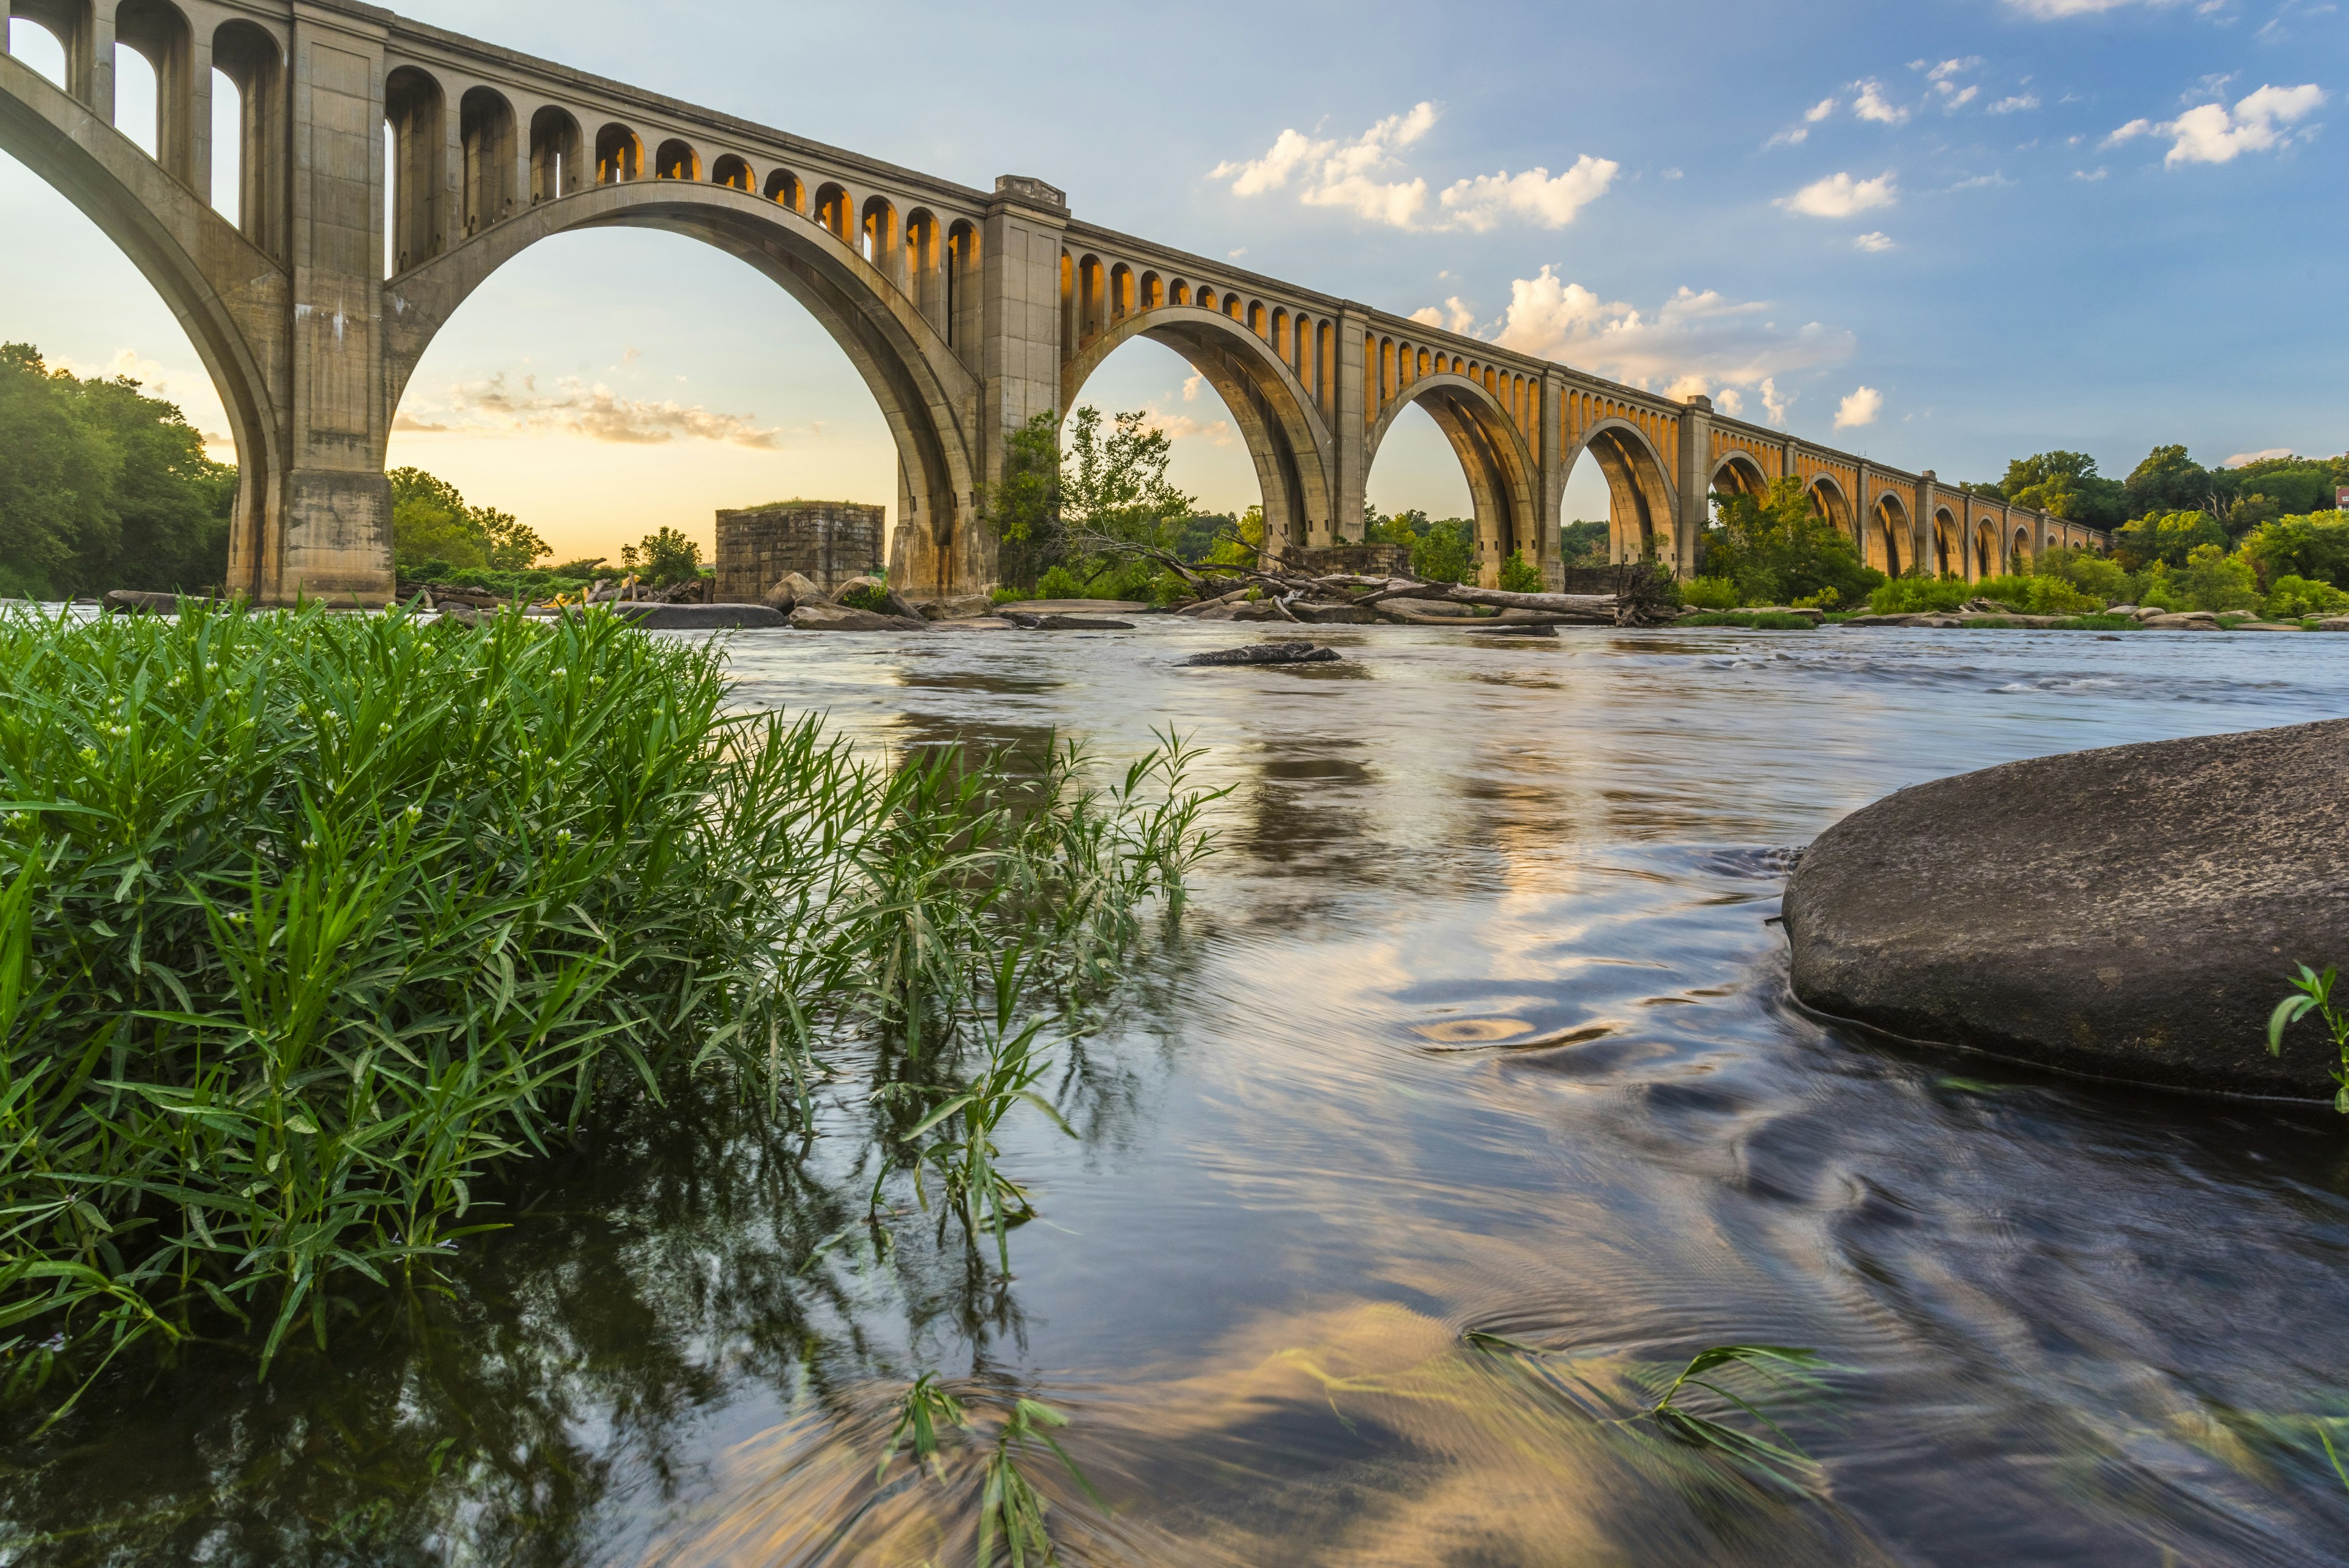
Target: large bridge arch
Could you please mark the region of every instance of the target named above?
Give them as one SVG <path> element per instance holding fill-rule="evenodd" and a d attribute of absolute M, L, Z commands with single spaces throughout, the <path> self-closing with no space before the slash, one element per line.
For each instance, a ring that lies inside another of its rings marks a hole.
<path fill-rule="evenodd" d="M 0 54 L 0 148 L 67 198 L 121 250 L 176 316 L 222 400 L 237 454 L 240 484 L 232 525 L 227 576 L 232 590 L 268 597 L 290 565 L 285 558 L 286 438 L 282 412 L 286 403 L 276 324 L 290 299 L 290 280 L 278 264 L 91 108 L 12 57 Z"/>
<path fill-rule="evenodd" d="M 1266 340 L 1228 314 L 1189 305 L 1164 305 L 1133 311 L 1099 327 L 1062 365 L 1060 411 L 1063 420 L 1073 410 L 1085 384 L 1116 350 L 1139 337 L 1169 348 L 1203 376 L 1229 410 L 1257 473 L 1269 543 L 1277 540 L 1301 549 L 1317 531 L 1327 530 L 1334 514 L 1334 438 L 1299 379 Z"/>
<path fill-rule="evenodd" d="M 1862 562 L 1891 577 L 1899 577 L 1915 566 L 1915 526 L 1908 504 L 1899 494 L 1888 492 L 1878 495 L 1872 506 L 1866 538 L 1861 541 Z"/>
<path fill-rule="evenodd" d="M 1543 566 L 1547 539 L 1556 527 L 1546 519 L 1541 470 L 1516 422 L 1500 399 L 1479 380 L 1459 372 L 1430 370 L 1394 392 L 1366 438 L 1363 464 L 1365 473 L 1372 472 L 1381 445 L 1404 410 L 1417 405 L 1433 418 L 1461 462 L 1475 508 L 1479 547 L 1488 582 L 1497 574 L 1499 564 L 1520 550 L 1537 566 Z"/>
<path fill-rule="evenodd" d="M 943 593 L 993 580 L 992 538 L 977 525 L 973 500 L 982 475 L 972 434 L 978 411 L 978 384 L 920 311 L 848 242 L 788 208 L 732 186 L 678 180 L 642 180 L 605 184 L 533 207 L 386 283 L 384 390 L 387 410 L 396 410 L 425 351 L 462 303 L 504 265 L 540 242 L 568 232 L 633 226 L 674 233 L 713 246 L 746 263 L 802 303 L 847 356 L 874 397 L 898 448 L 900 471 L 899 514 L 891 548 L 891 579 L 905 588 Z"/>
<path fill-rule="evenodd" d="M 1653 556 L 1684 574 L 1693 572 L 1696 540 L 1680 540 L 1676 521 L 1679 514 L 1667 461 L 1643 430 L 1627 420 L 1603 419 L 1581 432 L 1579 441 L 1563 454 L 1562 471 L 1569 474 L 1586 452 L 1598 462 L 1609 491 L 1610 560 L 1620 563 Z"/>
<path fill-rule="evenodd" d="M 1743 451 L 1731 451 L 1715 462 L 1710 483 L 1711 493 L 1723 494 L 1764 496 L 1768 493 L 1770 482 L 1757 461 L 1749 453 Z"/>

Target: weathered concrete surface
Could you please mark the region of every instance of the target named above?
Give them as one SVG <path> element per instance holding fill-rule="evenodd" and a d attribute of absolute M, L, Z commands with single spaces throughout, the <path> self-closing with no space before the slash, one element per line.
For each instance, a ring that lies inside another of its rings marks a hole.
<path fill-rule="evenodd" d="M 1853 815 L 1821 836 L 1798 864 L 1784 901 L 1795 995 L 1811 1007 L 1915 1039 L 1956 1044 L 2083 1074 L 2182 1088 L 2331 1098 L 2325 1052 L 2312 1025 L 2294 1032 L 2280 1062 L 2268 1054 L 2264 1025 L 2296 965 L 2349 961 L 2349 720 L 2245 733 L 2150 743 L 2018 763 L 1908 789 Z"/>
<path fill-rule="evenodd" d="M 802 576 L 827 591 L 880 566 L 884 560 L 886 507 L 846 502 L 793 501 L 754 509 L 721 510 L 716 514 L 717 592 L 727 603 L 757 601 L 786 576 Z"/>
<path fill-rule="evenodd" d="M 721 629 L 773 629 L 792 624 L 783 615 L 762 605 L 730 604 L 691 605 L 624 604 L 614 607 L 614 612 L 641 628 L 655 630 Z"/>

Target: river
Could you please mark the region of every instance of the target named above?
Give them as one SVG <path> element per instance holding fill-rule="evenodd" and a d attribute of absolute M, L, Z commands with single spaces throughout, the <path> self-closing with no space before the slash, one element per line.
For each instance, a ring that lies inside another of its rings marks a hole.
<path fill-rule="evenodd" d="M 1013 1232 L 1011 1280 L 995 1281 L 909 1211 L 892 1262 L 844 1244 L 806 1262 L 863 1195 L 707 1107 L 646 1118 L 534 1176 L 507 1232 L 466 1245 L 448 1300 L 354 1308 L 329 1351 L 295 1354 L 264 1388 L 228 1356 L 78 1418 L 66 1443 L 8 1449 L 0 1563 L 526 1563 L 661 1568 L 968 1561 L 975 1478 L 872 1480 L 895 1396 L 922 1370 L 1053 1406 L 1099 1505 L 1048 1461 L 1030 1465 L 1071 1562 L 1143 1564 L 2320 1564 L 2349 1560 L 2349 1490 L 2316 1443 L 2317 1419 L 2349 1417 L 2349 1120 L 2322 1110 L 2137 1093 L 1831 1028 L 1790 1003 L 1776 904 L 1794 853 L 1842 815 L 1904 785 L 2034 754 L 2349 715 L 2349 638 L 2203 634 L 1566 632 L 1554 639 L 1325 628 L 1348 663 L 1303 669 L 1183 670 L 1176 658 L 1265 631 L 1154 620 L 1128 634 L 744 635 L 732 653 L 745 702 L 819 711 L 876 747 L 1074 735 L 1115 760 L 1170 725 L 1203 748 L 1224 849 L 1198 873 L 1185 925 L 1141 954 L 1128 998 L 1099 1013 L 1048 1080 L 1080 1138 L 1030 1113 L 1006 1123 L 1003 1165 L 1035 1189 L 1043 1218 Z M 1769 1412 L 1816 1465 L 1791 1486 L 1609 1419 L 1599 1405 L 1723 1342 L 1816 1350 L 1822 1385 Z M 1467 1345 L 1473 1329 L 1557 1355 Z"/>

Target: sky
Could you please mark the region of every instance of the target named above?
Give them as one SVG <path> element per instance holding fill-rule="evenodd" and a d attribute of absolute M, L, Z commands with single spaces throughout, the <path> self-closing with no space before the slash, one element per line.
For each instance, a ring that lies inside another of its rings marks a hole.
<path fill-rule="evenodd" d="M 407 0 L 405 15 L 975 186 L 1022 172 L 1065 189 L 1077 216 L 1662 391 L 1702 391 L 1743 417 L 1946 479 L 1997 478 L 2012 457 L 2061 447 L 2124 476 L 2154 444 L 2181 442 L 2207 464 L 2269 452 L 2349 451 L 2341 304 L 2349 277 L 2348 20 L 2331 0 L 1682 0 L 1667 9 L 1567 0 L 1270 2 L 1218 18 L 1150 5 L 900 4 L 821 7 L 661 0 Z M 563 557 L 603 554 L 667 524 L 709 544 L 715 510 L 795 495 L 892 502 L 895 458 L 885 424 L 844 357 L 794 302 L 736 261 L 676 235 L 618 231 L 558 237 L 523 254 L 472 296 L 427 354 L 398 414 L 389 462 L 426 467 L 535 527 Z M 212 434 L 226 424 L 192 348 L 162 302 L 93 225 L 21 166 L 0 155 L 0 332 L 79 372 L 132 373 Z M 1174 478 L 1212 511 L 1257 502 L 1254 474 L 1219 400 L 1171 350 L 1138 339 L 1110 358 L 1081 396 L 1106 410 L 1143 409 L 1174 438 Z M 1399 421 L 1370 476 L 1374 507 L 1464 515 L 1467 486 L 1433 422 Z M 151 143 L 152 81 L 126 50 L 119 124 Z M 1565 518 L 1604 516 L 1606 493 L 1587 459 L 1569 484 Z M 11 50 L 54 72 L 55 44 L 18 20 Z"/>

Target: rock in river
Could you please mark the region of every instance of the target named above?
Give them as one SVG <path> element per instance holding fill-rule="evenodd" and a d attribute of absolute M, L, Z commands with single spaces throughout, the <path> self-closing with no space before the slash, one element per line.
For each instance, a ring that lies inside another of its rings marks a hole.
<path fill-rule="evenodd" d="M 773 628 L 787 625 L 785 616 L 762 605 L 722 604 L 699 605 L 641 604 L 630 603 L 616 606 L 614 612 L 643 629 L 671 630 Z"/>
<path fill-rule="evenodd" d="M 1795 996 L 1815 1009 L 1913 1039 L 1954 1044 L 2081 1074 L 2189 1089 L 2331 1099 L 2330 1044 L 2310 1023 L 2292 1030 L 2280 1061 L 2268 1054 L 2265 1023 L 2298 965 L 2349 964 L 2349 720 L 2122 747 L 2017 763 L 1907 789 L 1855 814 L 1823 835 L 1800 861 L 1784 901 Z"/>
<path fill-rule="evenodd" d="M 917 618 L 903 618 L 833 604 L 802 604 L 792 613 L 788 623 L 795 629 L 805 631 L 864 631 L 929 630 L 929 623 Z"/>
<path fill-rule="evenodd" d="M 1342 658 L 1335 649 L 1303 641 L 1255 644 L 1240 648 L 1199 654 L 1180 662 L 1185 667 L 1216 667 L 1260 666 L 1337 662 Z"/>

